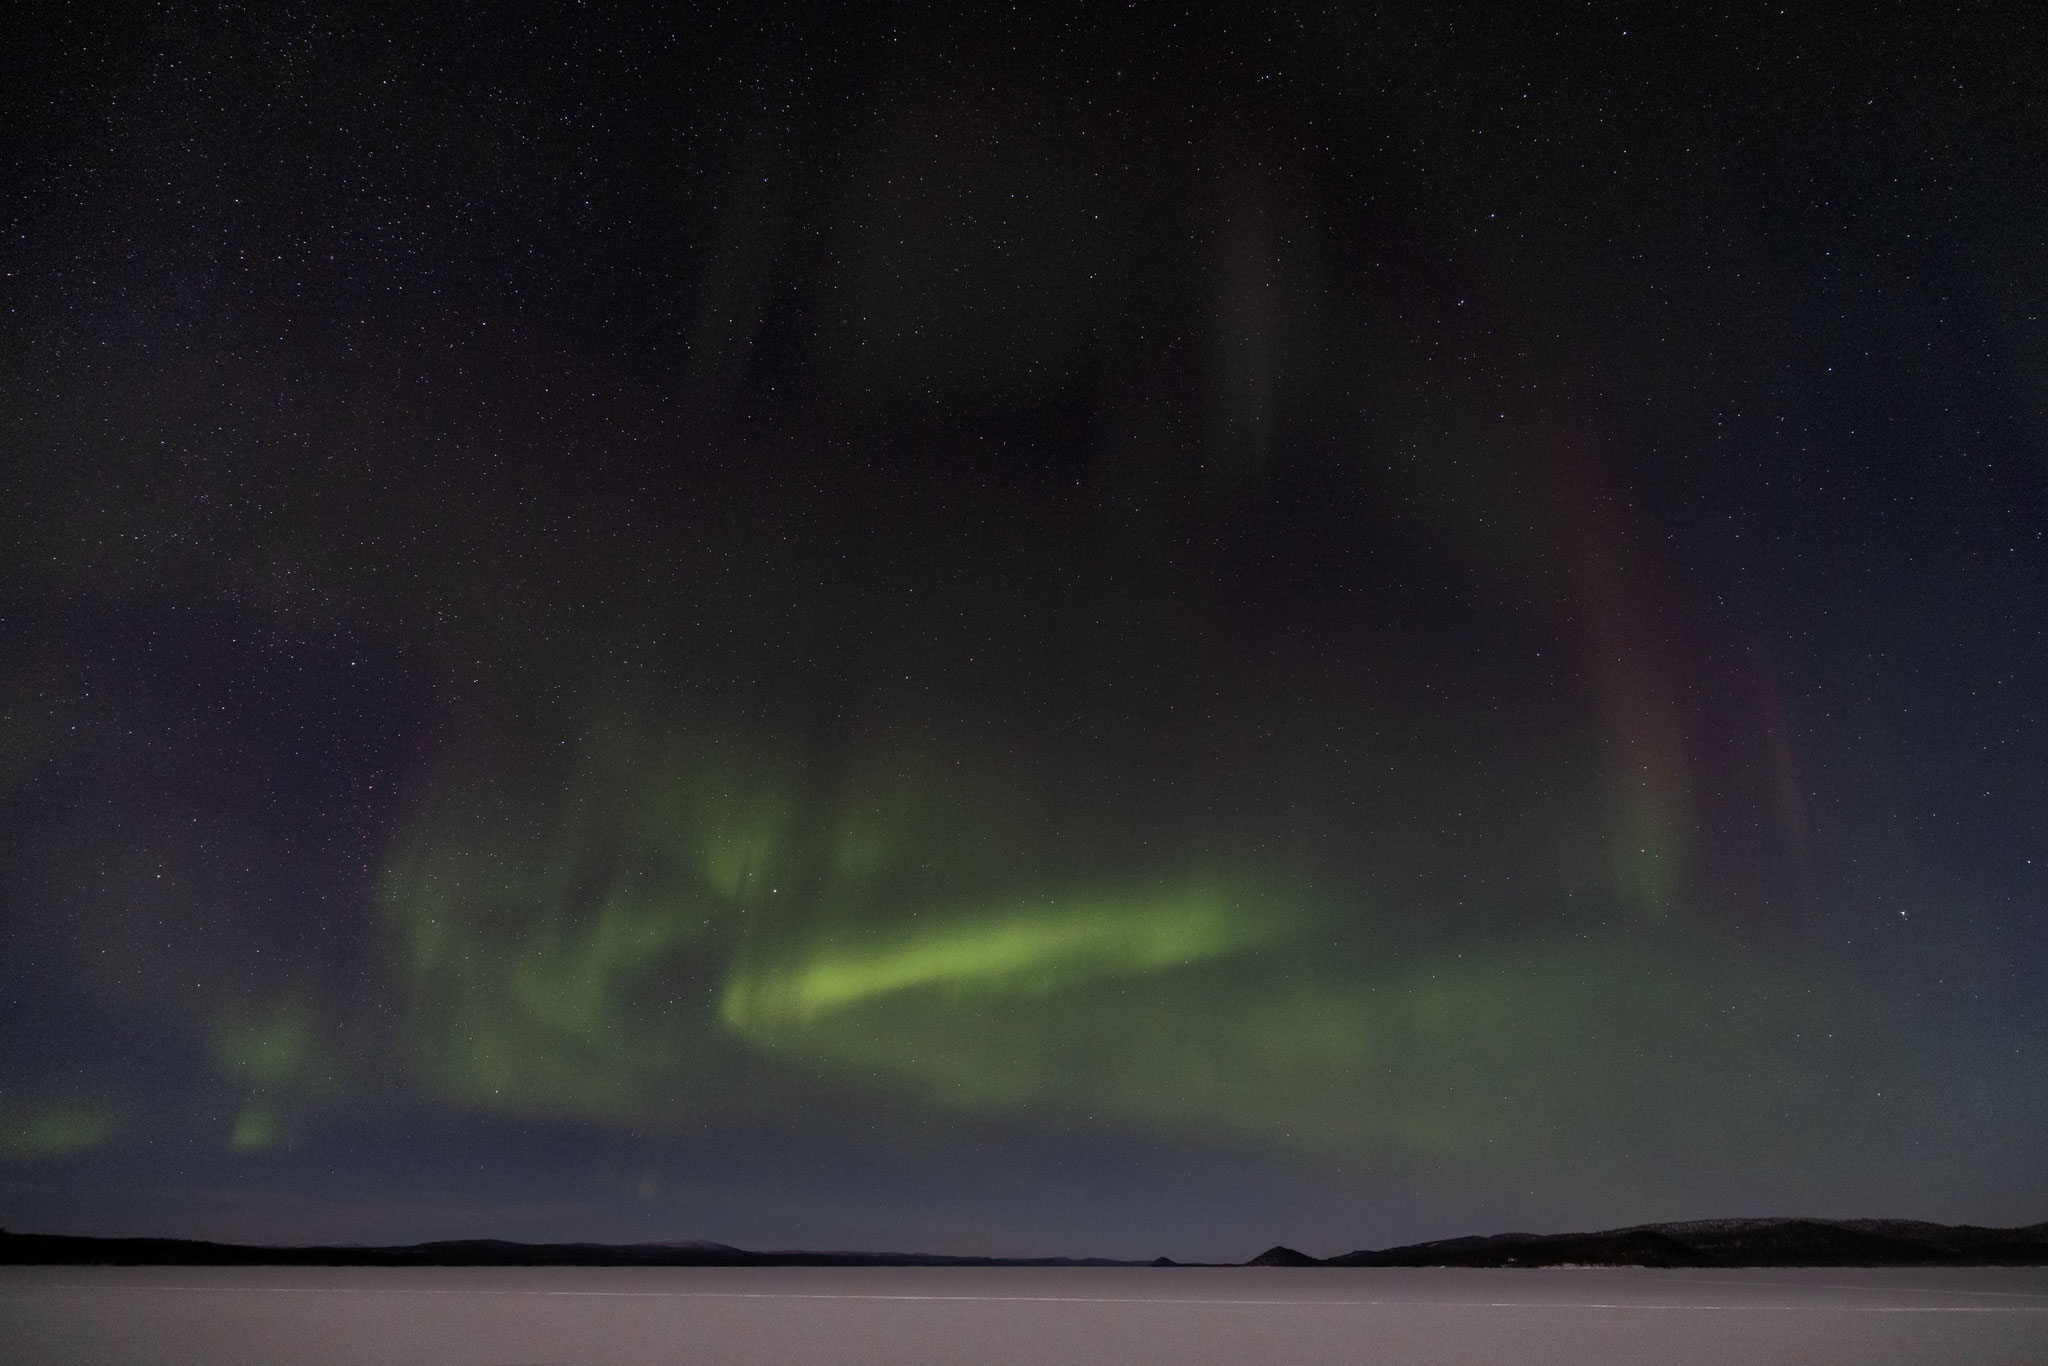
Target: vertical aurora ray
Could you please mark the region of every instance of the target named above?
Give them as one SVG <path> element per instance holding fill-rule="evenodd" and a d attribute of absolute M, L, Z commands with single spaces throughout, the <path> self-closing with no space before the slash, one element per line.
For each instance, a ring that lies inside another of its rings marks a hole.
<path fill-rule="evenodd" d="M 406 1047 L 430 1086 L 464 1103 L 521 1113 L 631 1118 L 648 1108 L 652 1094 L 678 1094 L 701 1069 L 688 1009 L 678 1004 L 698 953 L 741 932 L 742 918 L 767 895 L 766 879 L 786 853 L 779 841 L 783 808 L 772 764 L 734 767 L 714 745 L 683 759 L 672 745 L 635 733 L 601 739 L 576 762 L 564 789 L 550 794 L 451 778 L 386 867 L 383 892 L 386 916 L 407 975 Z"/>
<path fill-rule="evenodd" d="M 1652 920 L 1666 917 L 1688 890 L 1691 829 L 1694 817 L 1683 713 L 1672 668 L 1671 636 L 1681 625 L 1652 610 L 1653 598 L 1614 497 L 1587 450 L 1570 441 L 1559 443 L 1561 533 L 1585 662 L 1599 713 L 1602 777 L 1606 795 L 1610 868 L 1614 894 Z"/>

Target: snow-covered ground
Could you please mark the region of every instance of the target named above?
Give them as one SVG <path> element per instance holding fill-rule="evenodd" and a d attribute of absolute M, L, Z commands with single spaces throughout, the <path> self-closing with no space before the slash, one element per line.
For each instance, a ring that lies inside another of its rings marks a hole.
<path fill-rule="evenodd" d="M 0 1361 L 78 1363 L 513 1366 L 565 1363 L 863 1364 L 1008 1363 L 1227 1366 L 1387 1363 L 1772 1363 L 1777 1366 L 1900 1362 L 2032 1366 L 2048 1361 L 2048 1269 L 1662 1271 L 1658 1270 L 1142 1269 L 725 1269 L 503 1268 L 405 1269 L 0 1267 Z"/>

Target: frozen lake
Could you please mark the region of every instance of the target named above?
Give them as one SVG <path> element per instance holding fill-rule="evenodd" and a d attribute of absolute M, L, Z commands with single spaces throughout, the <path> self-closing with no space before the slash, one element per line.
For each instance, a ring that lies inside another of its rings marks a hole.
<path fill-rule="evenodd" d="M 520 1268 L 396 1269 L 0 1267 L 0 1359 L 23 1362 L 339 1366 L 538 1366 L 542 1363 L 830 1363 L 914 1366 L 924 1363 L 1171 1363 L 1175 1366 L 1337 1363 L 1772 1363 L 1776 1366 L 1897 1362 L 2032 1366 L 2048 1361 L 2048 1269 L 1650 1271 L 1646 1270 L 1124 1269 L 702 1269 Z"/>

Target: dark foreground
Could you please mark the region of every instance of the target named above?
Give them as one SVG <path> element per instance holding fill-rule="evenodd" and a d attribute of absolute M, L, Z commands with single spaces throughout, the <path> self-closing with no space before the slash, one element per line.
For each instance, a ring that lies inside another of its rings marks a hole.
<path fill-rule="evenodd" d="M 1773 1363 L 1778 1366 L 1895 1362 L 2033 1366 L 2048 1360 L 2048 1272 L 2038 1268 L 1675 1270 L 891 1268 L 216 1268 L 0 1267 L 0 1361 L 230 1366 L 244 1363 L 523 1366 L 540 1363 L 889 1363 L 1125 1364 L 1372 1363 Z"/>

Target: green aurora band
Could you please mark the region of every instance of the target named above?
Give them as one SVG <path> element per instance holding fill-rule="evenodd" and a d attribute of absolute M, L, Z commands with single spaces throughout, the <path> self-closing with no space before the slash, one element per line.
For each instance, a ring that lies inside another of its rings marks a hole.
<path fill-rule="evenodd" d="M 449 782 L 386 870 L 384 904 L 409 981 L 404 1050 L 428 1092 L 459 1108 L 661 1132 L 797 1089 L 816 1076 L 922 1108 L 1258 1141 L 1318 1153 L 1412 1152 L 1506 1164 L 1596 1157 L 1607 1135 L 1626 1143 L 1639 1102 L 1712 1148 L 1734 1141 L 1727 1097 L 1746 1088 L 1744 1055 L 1813 1028 L 1822 1004 L 1810 986 L 1747 969 L 1703 937 L 1652 924 L 1621 944 L 1504 936 L 1451 949 L 1394 929 L 1423 919 L 1413 905 L 1375 914 L 1365 891 L 1321 888 L 1284 867 L 1190 850 L 1147 871 L 1126 867 L 1053 887 L 1034 877 L 1015 814 L 1031 802 L 993 780 L 977 803 L 969 781 L 903 755 L 850 768 L 833 791 L 806 793 L 788 757 L 733 735 L 649 740 L 647 727 L 624 728 L 625 739 L 593 745 L 554 803 L 511 801 L 507 784 Z M 284 1051 L 281 1037 L 243 1043 L 251 1060 Z M 266 1118 L 243 1117 L 235 1136 L 267 1137 Z"/>

